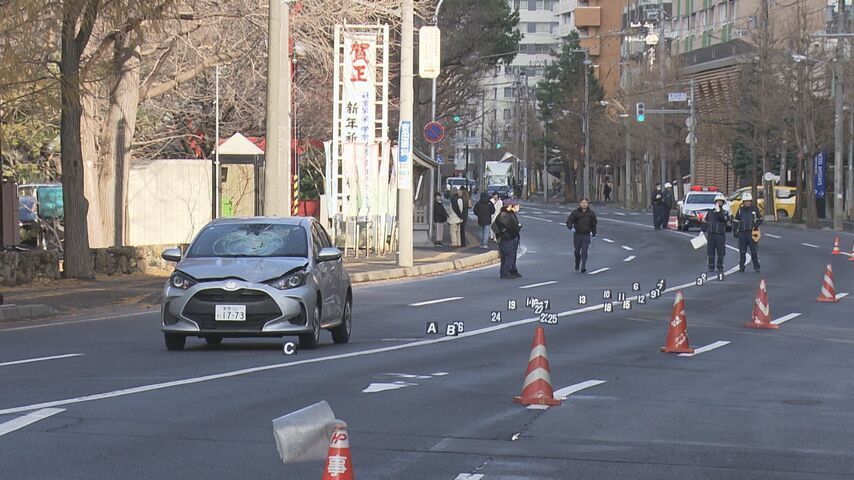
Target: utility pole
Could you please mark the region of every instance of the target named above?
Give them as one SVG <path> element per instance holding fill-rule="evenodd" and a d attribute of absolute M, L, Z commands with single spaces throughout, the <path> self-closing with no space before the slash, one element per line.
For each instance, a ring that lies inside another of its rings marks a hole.
<path fill-rule="evenodd" d="M 526 73 L 524 77 L 524 99 L 521 103 L 523 108 L 522 144 L 523 153 L 523 157 L 526 167 L 526 174 L 525 178 L 526 186 L 523 190 L 523 199 L 527 201 L 530 197 L 531 191 L 533 187 L 532 182 L 532 167 L 530 159 L 528 155 L 528 112 L 529 108 L 528 101 L 528 77 Z"/>
<path fill-rule="evenodd" d="M 589 58 L 589 50 L 584 48 L 584 74 L 584 129 L 585 145 L 584 149 L 583 184 L 583 194 L 582 198 L 590 198 L 590 193 L 590 119 L 589 90 L 590 70 L 592 63 Z"/>
<path fill-rule="evenodd" d="M 437 98 L 437 78 L 432 78 L 432 90 L 431 113 L 431 121 L 436 122 Z M 433 19 L 433 25 L 438 27 L 438 17 L 442 4 L 444 0 L 440 0 L 437 6 Z M 431 161 L 436 162 L 436 145 L 431 142 L 430 149 Z M 437 168 L 437 191 L 441 191 L 441 166 Z"/>
<path fill-rule="evenodd" d="M 413 0 L 402 0 L 401 11 L 402 18 L 401 43 L 400 107 L 400 123 L 407 122 L 411 125 L 413 120 L 413 80 L 414 74 L 413 70 L 414 24 L 414 11 Z M 398 265 L 402 267 L 413 267 L 413 208 L 412 179 L 410 175 L 404 180 L 410 183 L 398 189 L 399 242 Z M 406 138 L 410 145 L 404 146 L 411 153 L 411 135 Z"/>
<path fill-rule="evenodd" d="M 695 81 L 692 77 L 690 80 L 689 108 L 690 112 L 689 139 L 690 173 L 689 171 L 691 186 L 696 185 L 696 126 L 695 93 Z M 725 188 L 729 188 L 728 184 Z"/>
<path fill-rule="evenodd" d="M 854 108 L 851 108 L 849 119 L 848 172 L 847 194 L 848 202 L 848 216 L 849 220 L 854 220 Z"/>
<path fill-rule="evenodd" d="M 625 177 L 624 181 L 625 187 L 625 208 L 632 208 L 633 204 L 632 179 L 632 157 L 631 150 L 630 117 L 627 113 L 624 118 L 625 122 Z"/>
<path fill-rule="evenodd" d="M 272 0 L 270 4 L 269 23 L 267 104 L 266 133 L 266 148 L 264 173 L 263 214 L 269 216 L 291 216 L 291 201 L 290 188 L 284 187 L 291 185 L 290 173 L 291 169 L 291 86 L 290 63 L 288 59 L 289 21 L 289 8 L 285 0 Z"/>
<path fill-rule="evenodd" d="M 219 90 L 219 64 L 215 68 L 215 159 L 214 163 L 215 167 L 215 181 L 214 210 L 215 218 L 220 218 L 222 214 L 221 208 L 222 204 L 222 171 L 219 150 L 220 126 L 220 113 Z"/>
<path fill-rule="evenodd" d="M 839 231 L 843 229 L 843 182 L 844 168 L 843 164 L 844 146 L 844 96 L 845 82 L 843 76 L 845 61 L 845 46 L 846 40 L 842 37 L 838 37 L 836 45 L 836 59 L 833 70 L 835 89 L 834 139 L 834 191 L 835 197 L 833 212 L 833 229 Z M 838 11 L 836 13 L 834 34 L 847 34 L 847 4 L 840 1 L 836 3 Z"/>

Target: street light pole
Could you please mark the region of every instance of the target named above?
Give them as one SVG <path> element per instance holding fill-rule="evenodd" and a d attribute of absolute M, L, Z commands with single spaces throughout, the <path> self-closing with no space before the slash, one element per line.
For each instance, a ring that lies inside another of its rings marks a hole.
<path fill-rule="evenodd" d="M 585 145 L 583 173 L 584 177 L 583 184 L 583 198 L 590 198 L 590 122 L 589 87 L 589 81 L 590 73 L 589 69 L 592 63 L 589 58 L 589 50 L 584 49 L 585 60 L 584 61 L 585 68 L 584 87 L 584 127 Z"/>
<path fill-rule="evenodd" d="M 400 122 L 413 122 L 413 74 L 414 16 L 413 0 L 402 0 L 401 11 L 402 19 L 401 42 L 400 109 Z M 411 176 L 406 179 L 410 184 L 398 189 L 399 241 L 398 266 L 403 267 L 413 267 L 413 211 L 412 180 Z M 411 151 L 411 145 L 401 147 Z M 411 142 L 411 134 L 406 140 Z"/>

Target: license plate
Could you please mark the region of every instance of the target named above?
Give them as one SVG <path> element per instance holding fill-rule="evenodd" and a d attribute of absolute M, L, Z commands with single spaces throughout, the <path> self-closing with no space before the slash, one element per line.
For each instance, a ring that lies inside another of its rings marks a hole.
<path fill-rule="evenodd" d="M 215 321 L 246 321 L 246 305 L 215 305 Z"/>

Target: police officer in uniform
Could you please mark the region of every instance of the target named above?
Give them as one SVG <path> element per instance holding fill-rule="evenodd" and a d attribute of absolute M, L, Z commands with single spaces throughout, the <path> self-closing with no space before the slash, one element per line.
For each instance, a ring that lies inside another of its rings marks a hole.
<path fill-rule="evenodd" d="M 664 230 L 669 230 L 669 225 L 670 214 L 675 204 L 675 195 L 673 191 L 673 187 L 670 182 L 666 182 L 664 186 L 663 197 L 663 206 L 662 210 L 664 213 L 660 221 L 660 228 Z"/>
<path fill-rule="evenodd" d="M 724 259 L 726 247 L 726 226 L 729 219 L 729 215 L 727 211 L 723 209 L 726 199 L 722 194 L 718 193 L 715 198 L 715 207 L 707 211 L 704 230 L 706 234 L 707 240 L 708 270 L 713 273 L 716 269 L 721 274 L 724 269 Z"/>
<path fill-rule="evenodd" d="M 664 192 L 662 191 L 660 183 L 656 183 L 655 188 L 652 194 L 651 199 L 654 226 L 655 230 L 660 230 L 661 226 L 661 220 L 664 215 L 665 201 Z"/>
<path fill-rule="evenodd" d="M 740 257 L 739 260 L 739 268 L 740 272 L 745 272 L 746 254 L 749 247 L 754 270 L 760 272 L 760 266 L 757 249 L 757 242 L 754 236 L 754 232 L 758 232 L 758 227 L 762 224 L 763 220 L 762 216 L 758 208 L 753 205 L 753 198 L 751 193 L 745 193 L 742 197 L 742 204 L 738 211 L 732 219 L 734 237 L 737 238 Z"/>

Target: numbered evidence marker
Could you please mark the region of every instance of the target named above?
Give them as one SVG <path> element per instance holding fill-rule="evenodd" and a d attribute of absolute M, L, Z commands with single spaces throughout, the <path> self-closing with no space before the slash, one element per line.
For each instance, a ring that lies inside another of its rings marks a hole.
<path fill-rule="evenodd" d="M 723 272 L 719 272 L 717 276 L 717 280 L 720 281 L 724 281 L 725 277 L 724 273 Z"/>
<path fill-rule="evenodd" d="M 438 328 L 438 322 L 427 322 L 426 334 L 437 334 L 439 333 Z"/>
<path fill-rule="evenodd" d="M 611 290 L 607 289 L 603 291 L 603 299 L 608 300 L 609 300 L 612 298 L 612 294 Z"/>
<path fill-rule="evenodd" d="M 604 304 L 603 311 L 606 313 L 611 313 L 614 311 L 614 307 L 613 303 L 609 302 L 605 303 Z"/>
<path fill-rule="evenodd" d="M 588 300 L 587 299 L 587 295 L 585 294 L 580 294 L 578 297 L 578 305 L 586 305 Z"/>
<path fill-rule="evenodd" d="M 706 280 L 701 276 L 697 278 L 695 283 L 696 283 L 697 286 L 702 286 L 704 285 Z"/>
<path fill-rule="evenodd" d="M 446 325 L 446 329 L 445 334 L 447 336 L 457 336 L 460 334 L 464 333 L 464 322 L 459 321 L 453 322 Z"/>
<path fill-rule="evenodd" d="M 517 305 L 516 300 L 508 300 L 507 309 L 507 310 L 511 311 L 515 311 L 517 309 Z"/>
<path fill-rule="evenodd" d="M 542 313 L 540 316 L 540 323 L 551 325 L 558 325 L 558 314 Z"/>
<path fill-rule="evenodd" d="M 283 350 L 285 355 L 295 355 L 297 352 L 297 347 L 295 343 L 296 342 L 287 341 L 289 342 L 284 342 L 283 346 Z"/>
<path fill-rule="evenodd" d="M 637 300 L 638 304 L 643 305 L 645 305 L 647 302 L 647 295 L 645 294 L 639 294 L 637 298 Z"/>
<path fill-rule="evenodd" d="M 533 309 L 535 314 L 542 314 L 545 310 L 544 304 L 542 303 L 537 303 L 534 307 Z"/>
<path fill-rule="evenodd" d="M 632 290 L 636 292 L 640 291 L 640 283 L 638 282 L 634 282 L 632 285 Z"/>
<path fill-rule="evenodd" d="M 502 320 L 501 312 L 491 312 L 491 322 L 494 323 L 500 323 Z"/>
<path fill-rule="evenodd" d="M 620 292 L 617 294 L 617 298 L 618 302 L 624 302 L 626 299 L 626 295 L 624 292 Z"/>
<path fill-rule="evenodd" d="M 629 300 L 624 300 L 622 303 L 622 309 L 625 310 L 631 310 L 631 301 Z"/>
<path fill-rule="evenodd" d="M 658 299 L 660 296 L 660 291 L 656 289 L 654 289 L 649 292 L 649 298 L 652 300 Z"/>
<path fill-rule="evenodd" d="M 663 292 L 666 288 L 666 280 L 664 279 L 659 279 L 657 283 L 656 284 L 656 288 L 659 292 L 659 293 Z"/>

